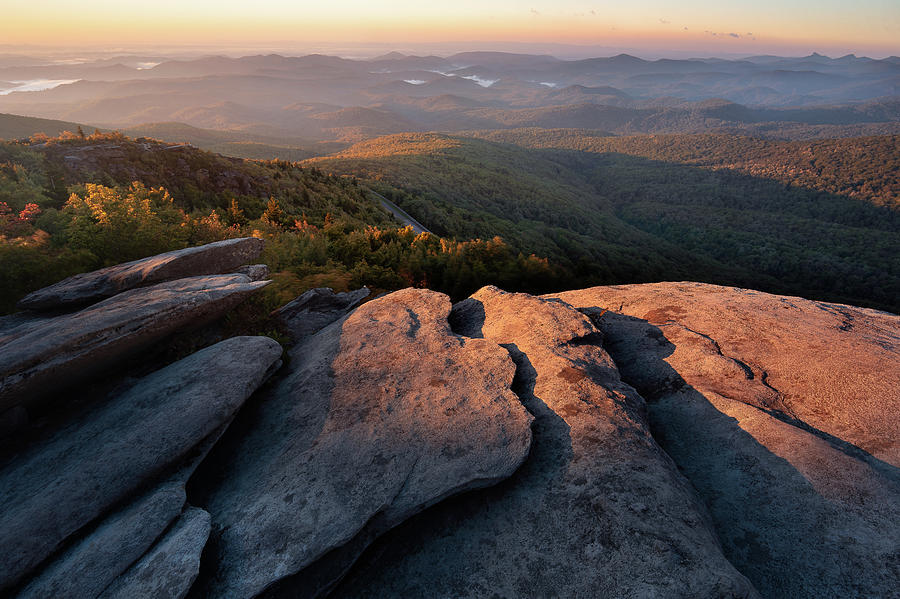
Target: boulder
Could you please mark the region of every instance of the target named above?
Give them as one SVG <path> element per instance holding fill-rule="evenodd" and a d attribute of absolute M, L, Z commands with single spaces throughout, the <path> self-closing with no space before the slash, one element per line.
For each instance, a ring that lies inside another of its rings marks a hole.
<path fill-rule="evenodd" d="M 252 597 L 332 551 L 350 545 L 330 571 L 338 578 L 369 540 L 438 501 L 465 490 L 488 486 L 509 476 L 526 457 L 531 439 L 530 416 L 509 388 L 515 369 L 505 350 L 486 340 L 461 338 L 450 330 L 447 319 L 451 306 L 447 297 L 432 291 L 408 289 L 371 301 L 316 334 L 292 352 L 291 372 L 260 399 L 229 456 L 221 457 L 224 479 L 204 503 L 212 517 L 217 569 L 205 591 L 212 596 Z M 287 579 L 288 593 L 299 593 Z"/>
<path fill-rule="evenodd" d="M 334 293 L 331 288 L 315 288 L 309 290 L 277 311 L 278 318 L 295 340 L 299 340 L 316 332 L 348 313 L 369 296 L 370 292 L 368 288 L 364 287 L 351 292 Z"/>
<path fill-rule="evenodd" d="M 51 597 L 58 599 L 80 599 L 88 597 L 96 597 L 148 550 L 173 520 L 179 516 L 185 504 L 185 490 L 181 483 L 167 483 L 145 495 L 104 520 L 100 525 L 49 565 L 17 595 L 17 599 L 41 599 Z"/>
<path fill-rule="evenodd" d="M 247 275 L 231 274 L 193 277 L 128 291 L 72 314 L 26 322 L 0 336 L 0 411 L 31 402 L 108 370 L 123 359 L 176 331 L 199 325 L 219 317 L 268 282 L 251 282 Z"/>
<path fill-rule="evenodd" d="M 188 463 L 195 465 L 250 394 L 266 379 L 271 368 L 280 360 L 281 346 L 268 337 L 236 337 L 213 345 L 137 381 L 129 390 L 98 405 L 13 457 L 0 471 L 0 544 L 4 549 L 4 558 L 0 564 L 0 592 L 18 583 L 41 562 L 69 542 L 78 541 L 77 534 L 139 491 L 160 481 Z"/>
<path fill-rule="evenodd" d="M 238 274 L 245 274 L 253 281 L 266 280 L 269 276 L 269 270 L 267 264 L 255 264 L 243 266 L 233 271 Z"/>
<path fill-rule="evenodd" d="M 591 314 L 606 338 L 606 346 L 626 379 L 647 395 L 650 420 L 660 442 L 706 501 L 727 557 L 766 597 L 893 596 L 900 576 L 900 420 L 900 316 L 867 309 L 697 283 L 662 283 L 586 289 L 557 296 Z"/>
<path fill-rule="evenodd" d="M 181 278 L 213 274 L 227 273 L 257 258 L 264 248 L 264 240 L 250 237 L 220 241 L 200 246 L 172 251 L 142 259 L 72 276 L 48 287 L 32 292 L 17 303 L 18 309 L 39 311 L 48 310 L 73 309 L 110 297 L 127 290 Z"/>
<path fill-rule="evenodd" d="M 503 345 L 518 365 L 514 388 L 535 418 L 531 453 L 522 468 L 498 486 L 435 507 L 386 538 L 373 565 L 355 571 L 333 596 L 464 597 L 757 597 L 752 585 L 725 559 L 708 515 L 692 488 L 652 438 L 644 416 L 644 400 L 620 378 L 614 363 L 602 347 L 602 338 L 588 318 L 567 304 L 487 287 L 455 306 L 450 321 L 458 333 Z"/>
<path fill-rule="evenodd" d="M 126 572 L 118 578 L 100 595 L 100 599 L 182 599 L 186 596 L 199 572 L 201 554 L 209 536 L 210 528 L 209 514 L 202 509 L 189 507 L 172 528 L 150 551 Z"/>

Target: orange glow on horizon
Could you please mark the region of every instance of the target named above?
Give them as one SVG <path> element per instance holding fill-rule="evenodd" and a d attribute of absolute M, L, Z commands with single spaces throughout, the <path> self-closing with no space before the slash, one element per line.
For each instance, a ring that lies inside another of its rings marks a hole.
<path fill-rule="evenodd" d="M 585 10 L 593 4 L 562 0 L 557 5 L 541 0 L 532 3 L 541 9 L 527 8 L 511 0 L 457 1 L 454 6 L 417 4 L 409 0 L 385 3 L 338 0 L 332 4 L 352 8 L 296 6 L 279 0 L 259 0 L 248 14 L 246 5 L 218 4 L 203 0 L 180 4 L 171 0 L 117 4 L 109 0 L 84 0 L 77 6 L 57 0 L 47 0 L 36 7 L 24 3 L 5 10 L 0 32 L 4 45 L 92 46 L 191 45 L 291 43 L 296 45 L 337 43 L 424 44 L 439 42 L 501 42 L 706 49 L 711 52 L 766 52 L 768 47 L 842 47 L 885 54 L 900 53 L 900 8 L 885 8 L 883 14 L 846 9 L 846 16 L 825 10 L 798 12 L 795 7 L 784 8 L 779 19 L 747 8 L 749 14 L 738 14 L 732 6 L 711 10 L 698 0 L 687 0 L 675 18 L 669 4 L 655 2 L 658 11 L 645 14 L 621 5 Z M 52 4 L 60 4 L 60 11 L 46 10 Z M 762 7 L 775 0 L 757 0 Z M 862 5 L 878 0 L 858 0 Z M 802 17 L 805 26 L 795 24 Z"/>

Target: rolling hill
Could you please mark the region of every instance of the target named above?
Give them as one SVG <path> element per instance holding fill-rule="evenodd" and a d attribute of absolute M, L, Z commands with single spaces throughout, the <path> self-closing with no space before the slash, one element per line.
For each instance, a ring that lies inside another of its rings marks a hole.
<path fill-rule="evenodd" d="M 426 226 L 442 235 L 481 238 L 499 235 L 521 251 L 539 253 L 571 270 L 584 284 L 624 282 L 630 280 L 700 280 L 898 310 L 900 293 L 900 205 L 897 201 L 896 137 L 832 140 L 812 143 L 776 142 L 728 136 L 646 136 L 612 139 L 570 131 L 483 131 L 478 138 L 430 134 L 401 134 L 367 141 L 329 157 L 311 159 L 304 164 L 370 181 L 377 188 L 380 180 L 405 192 L 381 191 Z"/>

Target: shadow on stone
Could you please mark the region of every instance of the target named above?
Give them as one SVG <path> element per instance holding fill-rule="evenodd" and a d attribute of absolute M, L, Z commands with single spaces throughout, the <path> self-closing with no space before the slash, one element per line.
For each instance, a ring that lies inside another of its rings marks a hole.
<path fill-rule="evenodd" d="M 900 569 L 897 491 L 897 469 L 851 444 L 791 418 L 712 393 L 708 397 L 691 386 L 665 359 L 677 350 L 660 328 L 640 318 L 604 312 L 599 308 L 583 308 L 604 335 L 605 345 L 625 380 L 647 397 L 651 432 L 699 492 L 710 511 L 727 558 L 767 597 L 885 596 L 895 592 Z"/>

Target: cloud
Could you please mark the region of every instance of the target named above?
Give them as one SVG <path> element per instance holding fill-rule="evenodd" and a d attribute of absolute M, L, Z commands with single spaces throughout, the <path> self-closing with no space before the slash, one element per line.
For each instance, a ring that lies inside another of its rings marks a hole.
<path fill-rule="evenodd" d="M 538 16 L 541 14 L 539 11 L 533 8 L 531 8 L 530 11 L 533 15 Z"/>
<path fill-rule="evenodd" d="M 660 23 L 665 24 L 669 24 L 672 22 L 669 20 L 667 20 L 663 18 L 660 18 L 659 21 Z"/>
<path fill-rule="evenodd" d="M 735 32 L 718 32 L 707 30 L 705 30 L 704 33 L 710 36 L 715 37 L 729 37 L 734 39 L 738 39 L 747 38 L 754 40 L 756 39 L 752 33 L 747 33 L 743 35 L 739 34 Z M 687 30 L 687 26 L 683 29 Z"/>

